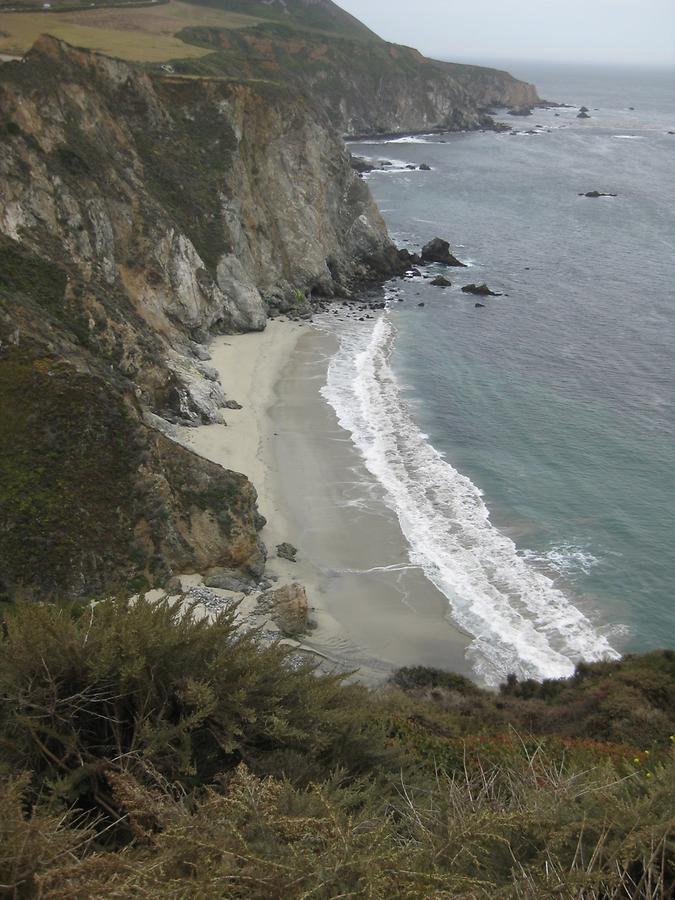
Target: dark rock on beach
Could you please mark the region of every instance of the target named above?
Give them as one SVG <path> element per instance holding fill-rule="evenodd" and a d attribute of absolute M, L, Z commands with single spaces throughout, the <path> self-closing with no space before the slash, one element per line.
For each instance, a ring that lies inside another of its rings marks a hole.
<path fill-rule="evenodd" d="M 483 296 L 502 296 L 502 294 L 491 290 L 485 283 L 478 285 L 472 283 L 461 288 L 462 292 L 474 295 Z"/>
<path fill-rule="evenodd" d="M 283 542 L 277 546 L 277 556 L 292 562 L 296 562 L 296 559 L 298 551 L 293 545 L 287 542 Z"/>
<path fill-rule="evenodd" d="M 466 267 L 466 265 L 457 259 L 450 251 L 450 246 L 448 242 L 437 237 L 433 239 L 424 246 L 421 253 L 422 259 L 426 262 L 434 262 L 444 264 L 449 266 Z"/>
<path fill-rule="evenodd" d="M 243 576 L 239 573 L 227 570 L 223 570 L 212 574 L 203 580 L 206 587 L 229 591 L 239 593 L 249 594 L 255 589 L 256 585 L 255 580 L 249 577 Z"/>
<path fill-rule="evenodd" d="M 263 611 L 269 611 L 284 635 L 291 637 L 296 637 L 307 632 L 310 628 L 308 599 L 304 587 L 297 583 L 293 583 L 274 590 L 268 591 L 262 595 L 258 603 L 258 610 Z"/>
<path fill-rule="evenodd" d="M 430 283 L 435 286 L 446 288 L 451 286 L 451 282 L 443 276 L 439 275 L 433 279 Z"/>

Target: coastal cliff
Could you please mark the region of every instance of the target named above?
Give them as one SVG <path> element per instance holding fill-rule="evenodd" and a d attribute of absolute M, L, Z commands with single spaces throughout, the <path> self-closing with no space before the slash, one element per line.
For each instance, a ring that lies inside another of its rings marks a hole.
<path fill-rule="evenodd" d="M 120 587 L 160 584 L 174 572 L 222 566 L 260 574 L 264 559 L 255 489 L 245 478 L 199 458 L 170 439 L 173 425 L 222 421 L 225 395 L 208 360 L 209 335 L 263 329 L 269 312 L 307 310 L 311 296 L 343 295 L 394 270 L 398 258 L 367 188 L 353 173 L 344 147 L 318 112 L 301 97 L 278 86 L 151 76 L 123 62 L 76 49 L 44 36 L 22 62 L 0 67 L 0 244 L 0 414 L 2 418 L 0 501 L 0 592 L 5 598 L 100 594 Z"/>
<path fill-rule="evenodd" d="M 292 84 L 325 112 L 333 126 L 346 137 L 440 130 L 471 130 L 496 127 L 488 111 L 492 107 L 514 107 L 533 106 L 541 102 L 533 85 L 518 80 L 506 72 L 489 68 L 449 63 L 426 58 L 415 49 L 378 40 L 366 43 L 339 36 L 316 35 L 279 25 L 261 25 L 248 29 L 186 28 L 178 36 L 188 43 L 213 48 L 215 53 L 197 60 L 188 60 L 174 64 L 177 71 L 188 73 L 217 73 L 231 77 L 262 78 Z"/>

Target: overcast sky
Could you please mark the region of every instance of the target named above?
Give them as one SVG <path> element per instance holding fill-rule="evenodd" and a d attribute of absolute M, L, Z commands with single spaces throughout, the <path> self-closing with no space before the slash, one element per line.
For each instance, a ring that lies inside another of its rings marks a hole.
<path fill-rule="evenodd" d="M 338 4 L 353 14 L 387 40 L 414 46 L 431 56 L 465 60 L 514 59 L 661 64 L 675 65 L 675 0 L 337 0 Z"/>

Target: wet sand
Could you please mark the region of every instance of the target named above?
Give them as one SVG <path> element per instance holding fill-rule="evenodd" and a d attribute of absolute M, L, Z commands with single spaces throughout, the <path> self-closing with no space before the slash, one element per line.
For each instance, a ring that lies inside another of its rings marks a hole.
<path fill-rule="evenodd" d="M 394 513 L 384 504 L 382 490 L 366 470 L 350 440 L 319 391 L 325 383 L 328 360 L 337 347 L 333 337 L 297 323 L 271 321 L 264 333 L 219 338 L 212 344 L 213 365 L 218 369 L 226 394 L 241 403 L 245 409 L 226 412 L 227 426 L 212 425 L 190 430 L 186 436 L 196 452 L 247 475 L 258 489 L 260 510 L 269 521 L 262 534 L 270 554 L 268 571 L 282 583 L 299 580 L 306 587 L 316 627 L 303 643 L 341 670 L 358 670 L 358 678 L 374 685 L 399 666 L 426 665 L 471 674 L 464 655 L 469 640 L 448 621 L 448 600 L 409 562 L 406 542 Z M 276 558 L 275 546 L 285 540 L 299 548 L 297 563 Z"/>

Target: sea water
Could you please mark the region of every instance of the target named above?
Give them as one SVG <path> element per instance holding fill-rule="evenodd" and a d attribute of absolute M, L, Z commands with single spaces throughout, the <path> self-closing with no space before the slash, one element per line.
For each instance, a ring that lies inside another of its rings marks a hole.
<path fill-rule="evenodd" d="M 675 73 L 664 70 L 521 66 L 514 74 L 536 83 L 542 97 L 574 104 L 574 108 L 536 111 L 526 119 L 499 116 L 518 133 L 452 134 L 352 145 L 353 154 L 398 163 L 367 178 L 395 242 L 414 250 L 434 236 L 445 237 L 469 268 L 444 270 L 453 287 L 441 289 L 418 277 L 390 284 L 385 314 L 344 330 L 323 391 L 397 515 L 409 547 L 409 556 L 448 598 L 448 616 L 473 637 L 468 656 L 480 681 L 495 685 L 509 673 L 538 678 L 570 675 L 576 662 L 675 645 L 675 134 Z M 505 296 L 481 299 L 460 291 L 469 282 L 485 282 Z M 618 196 L 592 199 L 578 195 L 595 189 Z M 409 171 L 405 164 L 430 164 L 432 172 Z M 590 120 L 576 118 L 582 103 L 590 109 Z"/>

